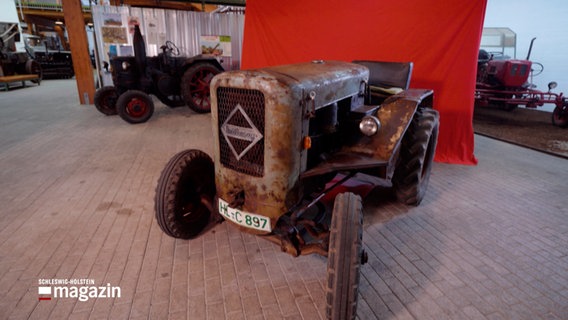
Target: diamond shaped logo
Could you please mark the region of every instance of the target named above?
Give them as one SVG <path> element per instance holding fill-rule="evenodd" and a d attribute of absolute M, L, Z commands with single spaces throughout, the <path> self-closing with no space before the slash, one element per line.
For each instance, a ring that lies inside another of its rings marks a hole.
<path fill-rule="evenodd" d="M 250 118 L 245 112 L 241 105 L 237 104 L 233 111 L 229 115 L 221 127 L 221 131 L 230 148 L 237 160 L 239 160 L 259 141 L 263 138 L 262 134 L 254 125 Z M 238 152 L 229 138 L 237 139 L 249 142 L 242 151 Z M 239 115 L 243 117 L 248 125 L 248 127 L 237 126 L 229 123 L 234 117 L 238 117 Z"/>

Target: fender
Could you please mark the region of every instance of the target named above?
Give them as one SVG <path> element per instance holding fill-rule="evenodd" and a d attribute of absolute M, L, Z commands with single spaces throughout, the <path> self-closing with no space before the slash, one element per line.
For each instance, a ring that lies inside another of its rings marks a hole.
<path fill-rule="evenodd" d="M 380 175 L 386 178 L 392 177 L 395 165 L 394 160 L 398 152 L 403 137 L 418 107 L 432 107 L 433 99 L 433 91 L 422 89 L 410 89 L 392 96 L 383 102 L 375 115 L 383 125 L 376 135 L 369 137 L 361 135 L 356 143 L 344 147 L 324 162 L 302 174 L 302 178 L 312 177 L 331 172 L 367 169 L 372 169 L 380 167 L 387 168 Z"/>
<path fill-rule="evenodd" d="M 378 133 L 371 137 L 363 137 L 354 145 L 345 147 L 344 151 L 363 154 L 377 160 L 390 161 L 396 153 L 403 137 L 418 107 L 432 107 L 433 94 L 433 90 L 414 89 L 410 89 L 390 97 L 383 103 L 375 115 L 380 121 L 382 125 Z"/>
<path fill-rule="evenodd" d="M 181 74 L 190 67 L 194 64 L 200 62 L 205 62 L 210 63 L 214 65 L 218 68 L 223 71 L 225 71 L 223 67 L 219 62 L 216 57 L 212 55 L 201 54 L 189 58 L 184 61 L 183 72 L 181 72 Z"/>

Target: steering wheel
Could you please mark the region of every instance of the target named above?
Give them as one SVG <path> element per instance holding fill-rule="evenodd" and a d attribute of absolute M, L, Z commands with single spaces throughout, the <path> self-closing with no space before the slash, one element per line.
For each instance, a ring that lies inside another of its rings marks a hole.
<path fill-rule="evenodd" d="M 531 73 L 532 71 L 532 76 L 536 76 L 542 73 L 544 69 L 544 66 L 540 63 L 536 62 L 532 62 Z"/>
<path fill-rule="evenodd" d="M 168 52 L 169 54 L 173 56 L 177 56 L 180 54 L 180 50 L 179 49 L 173 42 L 168 40 L 162 48 L 163 48 L 164 52 Z"/>

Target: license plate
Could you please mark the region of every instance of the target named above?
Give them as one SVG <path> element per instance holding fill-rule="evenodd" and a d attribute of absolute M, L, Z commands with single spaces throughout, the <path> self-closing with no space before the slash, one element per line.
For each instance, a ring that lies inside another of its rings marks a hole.
<path fill-rule="evenodd" d="M 264 231 L 271 232 L 270 218 L 258 214 L 250 213 L 237 209 L 229 207 L 229 204 L 225 201 L 219 198 L 219 213 L 225 218 L 230 220 L 239 225 L 250 228 Z"/>

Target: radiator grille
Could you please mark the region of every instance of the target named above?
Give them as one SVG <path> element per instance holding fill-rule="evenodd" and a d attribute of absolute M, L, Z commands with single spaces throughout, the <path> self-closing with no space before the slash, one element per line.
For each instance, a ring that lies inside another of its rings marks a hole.
<path fill-rule="evenodd" d="M 220 153 L 220 161 L 224 166 L 239 172 L 258 177 L 262 177 L 264 173 L 264 159 L 265 101 L 263 93 L 257 90 L 235 88 L 219 87 L 217 91 L 218 113 L 218 122 Z"/>

